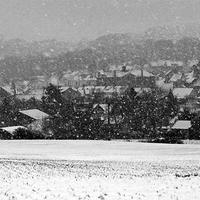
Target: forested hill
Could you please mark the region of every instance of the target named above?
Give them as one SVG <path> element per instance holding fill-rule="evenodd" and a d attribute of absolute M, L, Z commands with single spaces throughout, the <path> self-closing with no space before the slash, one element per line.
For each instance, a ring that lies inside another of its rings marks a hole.
<path fill-rule="evenodd" d="M 106 68 L 109 64 L 121 64 L 125 63 L 134 64 L 144 64 L 150 61 L 163 60 L 174 60 L 185 61 L 193 59 L 199 59 L 200 51 L 200 40 L 197 34 L 195 36 L 184 34 L 179 38 L 169 38 L 173 34 L 174 28 L 171 32 L 166 34 L 168 38 L 161 34 L 161 28 L 156 29 L 152 29 L 139 36 L 136 36 L 132 34 L 111 34 L 100 37 L 92 41 L 83 41 L 77 44 L 61 42 L 54 40 L 35 42 L 28 42 L 21 40 L 0 41 L 1 46 L 0 51 L 0 66 L 1 76 L 5 77 L 8 79 L 15 77 L 22 77 L 26 78 L 35 75 L 39 75 L 59 71 L 61 72 L 68 69 L 76 70 L 85 68 L 86 66 L 91 70 L 102 69 Z"/>

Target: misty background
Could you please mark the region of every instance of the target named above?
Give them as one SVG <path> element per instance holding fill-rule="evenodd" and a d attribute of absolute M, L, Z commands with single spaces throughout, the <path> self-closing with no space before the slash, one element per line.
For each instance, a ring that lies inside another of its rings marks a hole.
<path fill-rule="evenodd" d="M 161 60 L 183 61 L 186 64 L 190 60 L 198 60 L 200 53 L 200 11 L 200 0 L 194 0 L 190 1 L 186 0 L 6 0 L 8 1 L 0 0 L 0 76 L 1 82 L 9 81 L 18 78 L 26 79 L 33 76 L 44 75 L 51 76 L 52 72 L 60 74 L 68 70 L 81 70 L 86 69 L 94 72 L 102 69 L 106 69 L 111 65 L 121 65 L 125 64 L 132 65 L 142 65 Z"/>
<path fill-rule="evenodd" d="M 200 0 L 194 0 L 190 1 L 186 0 L 5 0 L 0 0 L 0 34 L 6 39 L 18 38 L 28 40 L 35 40 L 54 39 L 64 41 L 79 41 L 83 39 L 93 39 L 109 33 L 140 33 L 151 27 L 166 25 L 182 25 L 190 23 L 199 24 L 200 14 Z"/>

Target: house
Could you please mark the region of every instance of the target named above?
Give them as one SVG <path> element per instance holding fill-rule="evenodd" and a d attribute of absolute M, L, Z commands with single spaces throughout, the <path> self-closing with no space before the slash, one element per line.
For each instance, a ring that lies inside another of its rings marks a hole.
<path fill-rule="evenodd" d="M 19 111 L 18 119 L 22 125 L 26 126 L 32 130 L 41 131 L 44 123 L 44 119 L 46 119 L 51 118 L 49 117 L 51 116 L 46 113 L 37 109 L 32 109 L 28 110 L 25 110 Z"/>
<path fill-rule="evenodd" d="M 97 78 L 92 76 L 93 75 L 86 75 L 88 76 L 82 79 L 85 81 L 85 84 L 83 85 L 88 86 L 96 86 L 97 82 Z"/>
<path fill-rule="evenodd" d="M 80 92 L 81 96 L 90 95 L 94 94 L 95 88 L 94 86 L 82 86 L 84 87 L 79 87 L 77 90 Z"/>
<path fill-rule="evenodd" d="M 37 109 L 31 109 L 29 110 L 25 110 L 19 111 L 20 113 L 34 120 L 40 120 L 51 117 L 48 115 L 48 114 Z"/>
<path fill-rule="evenodd" d="M 113 72 L 113 75 L 111 76 L 102 76 L 97 78 L 97 85 L 100 86 L 120 86 L 139 87 L 154 87 L 155 85 L 155 76 L 152 74 L 144 70 L 133 70 L 135 71 L 125 72 Z"/>
<path fill-rule="evenodd" d="M 162 90 L 164 91 L 168 91 L 173 90 L 174 86 L 174 84 L 172 83 L 166 83 L 164 79 L 160 79 L 156 81 L 156 86 Z"/>
<path fill-rule="evenodd" d="M 7 90 L 2 87 L 0 87 L 0 101 L 1 103 L 4 99 L 12 96 L 12 94 L 7 91 Z"/>
<path fill-rule="evenodd" d="M 78 90 L 78 89 L 70 87 L 62 87 L 61 89 L 61 93 L 63 97 L 67 100 L 70 100 L 81 97 L 81 94 Z"/>
<path fill-rule="evenodd" d="M 47 119 L 51 117 L 48 114 L 37 109 L 31 109 L 29 110 L 25 110 L 19 111 L 17 118 L 19 122 L 25 126 L 30 126 L 36 123 L 37 124 L 44 121 L 44 119 Z"/>
<path fill-rule="evenodd" d="M 186 80 L 185 79 L 186 83 L 191 84 L 194 82 L 195 82 L 196 78 L 194 75 L 194 71 L 193 71 L 189 73 L 187 73 L 185 74 Z"/>
<path fill-rule="evenodd" d="M 93 109 L 101 109 L 104 113 L 108 113 L 108 108 L 108 104 L 94 104 L 93 107 Z M 109 110 L 110 111 L 111 111 L 111 107 Z"/>
<path fill-rule="evenodd" d="M 182 73 L 176 73 L 178 74 L 173 74 L 171 78 L 170 77 L 169 82 L 176 82 L 182 78 Z"/>
<path fill-rule="evenodd" d="M 1 129 L 13 135 L 14 132 L 18 129 L 28 129 L 26 127 L 22 126 L 12 126 L 8 127 L 1 127 L 0 129 Z"/>
<path fill-rule="evenodd" d="M 20 129 L 24 129 L 26 130 L 27 128 L 23 126 L 11 126 L 9 127 L 1 127 L 0 130 L 0 139 L 12 139 L 16 130 Z"/>
<path fill-rule="evenodd" d="M 178 66 L 176 67 L 181 67 L 185 64 L 181 61 L 177 61 L 167 60 L 161 60 L 157 61 L 153 61 L 149 64 L 153 67 L 171 67 Z"/>
<path fill-rule="evenodd" d="M 93 107 L 92 115 L 91 118 L 94 119 L 104 119 L 106 110 L 106 107 L 104 106 L 99 105 L 101 104 L 94 104 Z"/>
<path fill-rule="evenodd" d="M 144 92 L 148 92 L 146 93 L 151 92 L 151 88 L 134 88 L 135 92 L 137 92 L 137 94 L 142 94 Z"/>
<path fill-rule="evenodd" d="M 189 120 L 177 120 L 173 126 L 172 125 L 171 129 L 174 133 L 174 131 L 178 131 L 178 132 L 180 136 L 181 137 L 187 139 L 189 138 L 189 129 L 190 129 L 192 125 L 191 126 L 191 121 Z"/>
<path fill-rule="evenodd" d="M 174 125 L 173 125 L 171 129 L 182 130 L 189 130 L 187 129 L 191 128 L 191 121 L 189 120 L 177 120 Z"/>
<path fill-rule="evenodd" d="M 96 81 L 97 81 L 96 77 L 94 77 L 90 74 L 86 74 L 83 72 L 77 71 L 73 71 L 75 72 L 69 72 L 64 74 L 60 81 L 62 83 L 66 86 L 71 87 L 72 87 L 76 88 L 85 86 L 89 85 L 94 86 L 92 85 L 96 85 Z"/>
<path fill-rule="evenodd" d="M 112 107 L 110 105 L 106 104 L 94 104 L 93 107 L 93 113 L 92 117 L 94 118 L 98 118 L 105 119 L 112 110 Z"/>
<path fill-rule="evenodd" d="M 192 88 L 174 88 L 173 91 L 173 95 L 179 99 L 184 99 L 188 97 L 193 98 L 191 97 L 195 97 L 195 93 L 196 94 L 194 89 Z"/>
<path fill-rule="evenodd" d="M 38 89 L 43 89 L 43 88 L 48 86 L 48 78 L 45 76 L 32 76 L 29 81 L 30 81 L 31 84 L 33 88 L 37 90 Z"/>
<path fill-rule="evenodd" d="M 173 93 L 174 96 L 178 99 L 180 108 L 183 109 L 187 109 L 191 111 L 191 112 L 195 112 L 200 108 L 199 99 L 199 89 L 197 88 L 174 88 Z"/>
<path fill-rule="evenodd" d="M 32 90 L 28 91 L 30 92 L 22 93 L 18 93 L 16 94 L 16 98 L 20 99 L 21 100 L 28 100 L 32 98 L 34 98 L 41 101 L 43 96 L 44 96 L 44 89 L 36 89 Z"/>

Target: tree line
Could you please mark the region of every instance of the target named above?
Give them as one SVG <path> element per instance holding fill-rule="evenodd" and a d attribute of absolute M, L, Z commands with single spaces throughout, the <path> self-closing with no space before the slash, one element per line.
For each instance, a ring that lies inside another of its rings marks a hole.
<path fill-rule="evenodd" d="M 0 106 L 0 117 L 1 127 L 12 126 L 25 125 L 27 121 L 22 121 L 19 117 L 19 110 L 30 109 L 34 109 L 36 108 L 50 115 L 50 118 L 43 120 L 42 128 L 40 132 L 35 133 L 31 136 L 30 132 L 17 133 L 16 139 L 25 138 L 34 139 L 38 138 L 51 139 L 132 139 L 145 139 L 150 141 L 162 137 L 166 138 L 170 141 L 175 138 L 184 139 L 186 135 L 180 135 L 183 133 L 177 131 L 172 133 L 163 130 L 163 126 L 167 126 L 170 125 L 170 120 L 177 116 L 180 119 L 188 119 L 192 121 L 192 127 L 189 134 L 190 139 L 199 139 L 200 135 L 198 131 L 200 126 L 200 120 L 198 114 L 192 114 L 186 110 L 182 112 L 179 111 L 179 102 L 173 95 L 172 90 L 167 94 L 162 93 L 159 89 L 154 89 L 150 92 L 144 92 L 138 93 L 132 88 L 128 89 L 123 96 L 114 95 L 110 97 L 100 98 L 101 94 L 85 97 L 66 100 L 62 95 L 60 88 L 51 84 L 43 90 L 45 91 L 41 101 L 32 98 L 28 100 L 20 100 L 13 98 L 5 98 Z M 106 108 L 101 108 L 102 103 Z"/>

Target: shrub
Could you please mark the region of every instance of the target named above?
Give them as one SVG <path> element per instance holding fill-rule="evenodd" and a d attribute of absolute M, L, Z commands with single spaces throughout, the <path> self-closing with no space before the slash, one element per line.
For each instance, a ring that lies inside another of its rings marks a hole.
<path fill-rule="evenodd" d="M 44 139 L 44 136 L 38 132 L 31 131 L 27 129 L 19 128 L 16 130 L 15 131 L 13 137 L 13 139 Z"/>
<path fill-rule="evenodd" d="M 12 139 L 12 134 L 11 134 L 8 132 L 4 130 L 0 129 L 0 138 L 1 140 L 5 140 Z"/>

